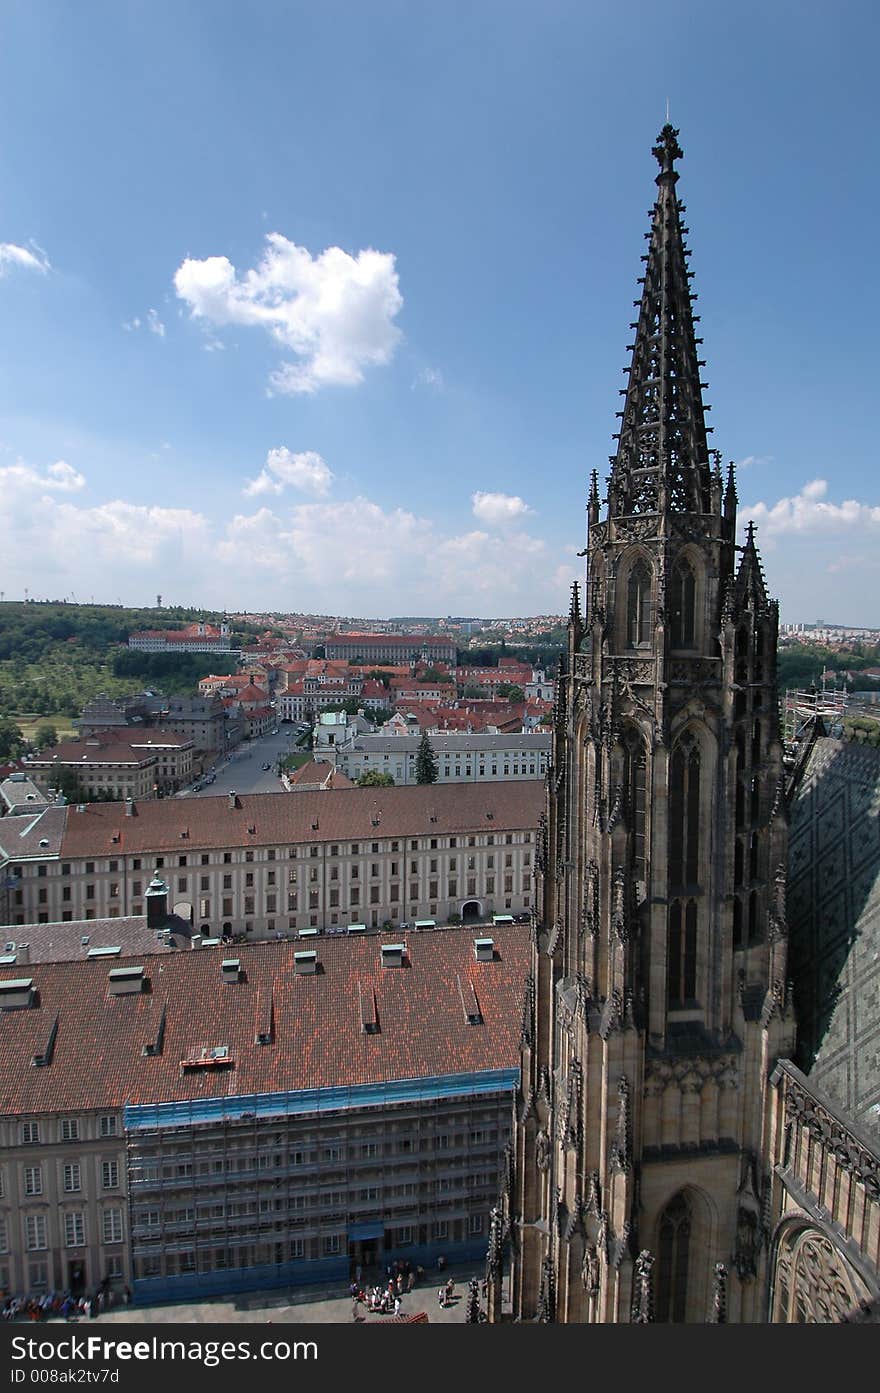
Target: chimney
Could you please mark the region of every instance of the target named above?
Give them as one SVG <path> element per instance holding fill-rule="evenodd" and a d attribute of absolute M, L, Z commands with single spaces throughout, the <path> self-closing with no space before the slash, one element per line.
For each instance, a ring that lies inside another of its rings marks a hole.
<path fill-rule="evenodd" d="M 199 949 L 202 945 L 202 934 L 193 934 L 190 940 L 192 950 L 193 949 Z"/>
<path fill-rule="evenodd" d="M 136 813 L 134 801 L 132 797 L 127 797 L 125 800 L 125 816 L 135 816 Z"/>
<path fill-rule="evenodd" d="M 17 964 L 30 964 L 30 946 L 28 942 L 19 942 L 16 947 L 16 960 Z"/>
<path fill-rule="evenodd" d="M 228 792 L 228 807 L 231 809 L 236 809 L 239 805 L 239 804 L 236 792 L 233 790 Z"/>
<path fill-rule="evenodd" d="M 168 886 L 156 873 L 147 888 L 145 897 L 146 901 L 147 921 L 147 929 L 158 930 L 165 926 L 168 916 Z"/>

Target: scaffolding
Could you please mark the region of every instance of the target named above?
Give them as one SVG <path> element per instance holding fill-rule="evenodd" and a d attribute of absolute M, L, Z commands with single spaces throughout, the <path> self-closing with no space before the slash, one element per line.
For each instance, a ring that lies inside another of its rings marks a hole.
<path fill-rule="evenodd" d="M 783 703 L 783 738 L 786 757 L 790 759 L 794 758 L 807 730 L 817 717 L 822 719 L 829 734 L 838 735 L 842 732 L 848 701 L 848 692 L 844 689 L 826 687 L 826 674 L 823 669 L 821 687 L 807 690 L 786 690 Z"/>

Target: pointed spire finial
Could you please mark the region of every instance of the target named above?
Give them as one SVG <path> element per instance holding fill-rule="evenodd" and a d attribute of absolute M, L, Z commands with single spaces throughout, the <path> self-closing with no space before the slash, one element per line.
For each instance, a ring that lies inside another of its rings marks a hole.
<path fill-rule="evenodd" d="M 579 590 L 578 581 L 573 581 L 571 588 L 570 617 L 571 621 L 579 621 L 581 617 L 580 609 Z"/>
<path fill-rule="evenodd" d="M 662 168 L 660 178 L 664 175 L 675 174 L 673 167 L 673 161 L 683 158 L 683 152 L 678 142 L 679 130 L 673 127 L 667 119 L 667 123 L 663 127 L 658 137 L 658 143 L 653 148 L 652 152 Z"/>
<path fill-rule="evenodd" d="M 728 463 L 728 471 L 726 489 L 727 494 L 731 494 L 736 498 L 736 489 L 735 466 L 732 460 Z"/>

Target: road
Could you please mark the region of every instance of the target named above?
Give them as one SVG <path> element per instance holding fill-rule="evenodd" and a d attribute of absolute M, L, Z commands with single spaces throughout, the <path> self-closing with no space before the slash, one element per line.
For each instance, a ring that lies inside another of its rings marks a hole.
<path fill-rule="evenodd" d="M 215 766 L 216 780 L 197 791 L 183 790 L 177 797 L 202 797 L 215 796 L 234 791 L 241 794 L 271 792 L 283 792 L 283 786 L 275 771 L 279 758 L 296 750 L 297 729 L 293 724 L 279 725 L 278 735 L 269 734 L 256 740 L 244 742 L 233 751 L 229 759 Z M 268 772 L 262 769 L 264 763 L 271 764 Z"/>

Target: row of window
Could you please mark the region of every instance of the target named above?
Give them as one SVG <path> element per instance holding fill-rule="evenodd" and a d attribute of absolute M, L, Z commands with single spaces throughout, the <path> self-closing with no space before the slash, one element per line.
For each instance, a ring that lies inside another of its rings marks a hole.
<path fill-rule="evenodd" d="M 50 1136 L 53 1123 L 34 1121 L 22 1121 L 20 1129 L 20 1139 L 22 1144 L 35 1144 L 56 1139 Z M 57 1123 L 57 1140 L 64 1142 L 79 1140 L 83 1137 L 79 1118 L 60 1118 Z M 115 1114 L 99 1115 L 98 1135 L 103 1138 L 117 1137 L 118 1133 L 118 1119 Z"/>
<path fill-rule="evenodd" d="M 43 1165 L 23 1167 L 24 1192 L 26 1196 L 38 1196 L 44 1194 Z M 80 1162 L 65 1162 L 62 1166 L 62 1180 L 64 1193 L 79 1193 L 82 1189 L 82 1168 Z M 119 1188 L 119 1163 L 115 1160 L 101 1162 L 101 1186 L 104 1190 Z"/>
<path fill-rule="evenodd" d="M 252 1246 L 230 1247 L 225 1245 L 199 1255 L 201 1269 L 197 1266 L 195 1250 L 185 1250 L 179 1253 L 145 1254 L 137 1260 L 136 1276 L 141 1278 L 156 1277 L 163 1275 L 188 1275 L 200 1270 L 222 1270 L 249 1266 L 254 1262 L 276 1262 L 305 1260 L 308 1256 L 329 1258 L 341 1255 L 345 1250 L 346 1236 L 337 1233 L 322 1235 L 319 1247 L 316 1239 L 292 1238 L 253 1251 Z M 408 1247 L 416 1241 L 416 1234 L 413 1225 L 403 1225 L 390 1230 L 395 1247 Z M 431 1241 L 449 1241 L 449 1220 L 441 1219 L 430 1224 Z M 472 1237 L 484 1233 L 484 1215 L 479 1213 L 468 1216 L 468 1232 Z M 311 1252 L 307 1255 L 307 1244 Z"/>
<path fill-rule="evenodd" d="M 24 1234 L 25 1246 L 28 1251 L 41 1251 L 48 1249 L 48 1230 L 47 1215 L 40 1213 L 24 1215 Z M 65 1247 L 79 1248 L 86 1245 L 86 1214 L 82 1211 L 65 1210 L 62 1216 Z M 101 1242 L 107 1244 L 121 1243 L 123 1239 L 123 1211 L 118 1208 L 105 1208 L 100 1213 Z M 0 1215 L 0 1253 L 9 1252 L 8 1242 L 9 1236 L 7 1219 Z"/>
<path fill-rule="evenodd" d="M 388 841 L 375 841 L 370 843 L 328 844 L 328 855 L 393 853 L 405 849 L 406 839 Z M 438 849 L 441 845 L 451 847 L 461 846 L 496 845 L 495 834 L 481 836 L 437 838 L 410 838 L 408 844 L 410 850 Z M 320 845 L 313 845 L 308 847 L 272 848 L 266 849 L 265 859 L 270 862 L 281 858 L 314 857 L 320 856 Z M 198 862 L 190 861 L 187 854 L 179 854 L 175 860 L 169 859 L 168 864 L 184 867 L 190 864 L 212 865 L 212 856 L 208 853 L 200 853 Z M 121 869 L 119 859 L 114 858 L 107 861 L 106 873 L 118 873 Z M 519 834 L 508 832 L 503 835 L 504 844 L 510 845 L 519 840 Z M 144 858 L 132 858 L 131 869 L 135 871 L 145 869 Z M 96 861 L 85 861 L 84 874 L 96 874 Z M 61 875 L 72 875 L 72 863 L 64 861 L 61 865 Z M 222 854 L 222 863 L 230 864 L 234 857 L 230 850 Z M 256 859 L 254 850 L 245 850 L 245 862 L 252 862 Z M 44 863 L 36 868 L 37 876 L 46 876 L 47 869 Z M 165 856 L 158 856 L 155 861 L 157 868 L 165 868 Z M 532 834 L 526 831 L 521 837 L 527 845 L 532 839 Z"/>

